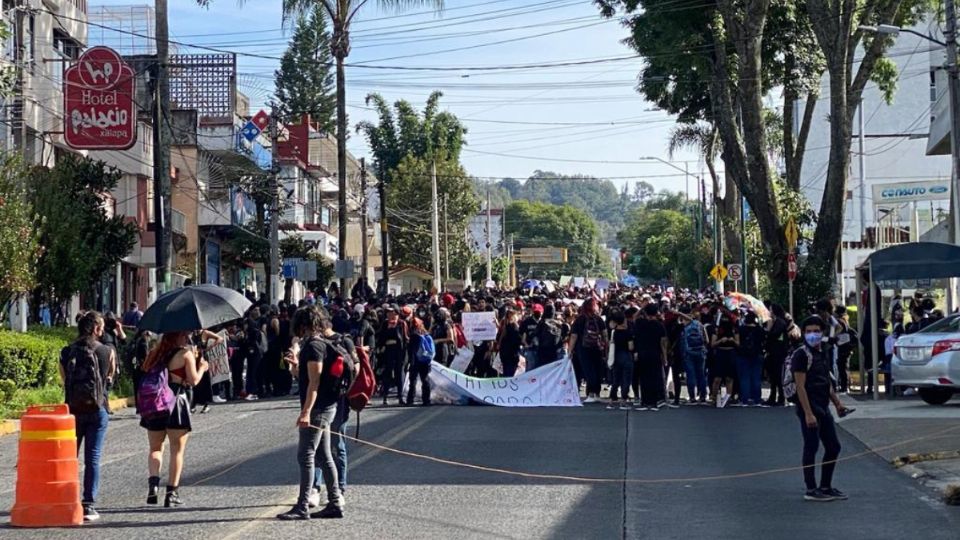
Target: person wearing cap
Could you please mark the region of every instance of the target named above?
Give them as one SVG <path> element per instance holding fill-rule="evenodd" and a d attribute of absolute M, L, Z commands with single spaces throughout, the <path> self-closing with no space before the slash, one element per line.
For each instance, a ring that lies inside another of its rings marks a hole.
<path fill-rule="evenodd" d="M 542 304 L 533 304 L 530 311 L 530 315 L 524 319 L 521 325 L 523 353 L 526 363 L 526 372 L 535 369 L 539 364 L 538 351 L 537 332 L 544 310 Z"/>
<path fill-rule="evenodd" d="M 380 377 L 383 400 L 383 405 L 387 404 L 388 393 L 392 388 L 396 388 L 399 404 L 403 404 L 402 390 L 403 374 L 403 369 L 406 358 L 408 335 L 406 323 L 400 319 L 400 308 L 395 304 L 391 304 L 385 310 L 385 320 L 378 333 L 376 341 L 379 346 L 378 351 L 378 369 Z"/>

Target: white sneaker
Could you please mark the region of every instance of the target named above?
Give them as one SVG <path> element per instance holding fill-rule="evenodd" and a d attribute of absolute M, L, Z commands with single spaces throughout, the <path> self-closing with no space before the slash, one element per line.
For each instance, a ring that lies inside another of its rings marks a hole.
<path fill-rule="evenodd" d="M 212 398 L 212 402 L 215 403 L 219 404 L 226 403 L 227 400 L 219 396 L 215 396 Z"/>
<path fill-rule="evenodd" d="M 719 408 L 725 408 L 730 399 L 730 395 L 723 395 L 720 399 Z"/>
<path fill-rule="evenodd" d="M 250 394 L 246 396 L 245 400 L 248 401 L 253 401 L 258 400 L 258 396 L 254 394 Z"/>
<path fill-rule="evenodd" d="M 598 402 L 597 398 L 596 398 L 592 396 L 588 396 L 583 402 L 585 404 L 591 404 L 596 403 Z"/>

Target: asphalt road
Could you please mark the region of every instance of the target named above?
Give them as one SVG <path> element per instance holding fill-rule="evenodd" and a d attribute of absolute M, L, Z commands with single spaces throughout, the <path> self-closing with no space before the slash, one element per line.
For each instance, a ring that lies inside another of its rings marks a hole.
<path fill-rule="evenodd" d="M 17 530 L 5 526 L 14 498 L 16 435 L 0 439 L 0 538 L 163 538 L 281 538 L 320 534 L 335 538 L 703 538 L 893 538 L 956 539 L 960 528 L 960 509 L 940 505 L 932 496 L 842 431 L 843 456 L 863 455 L 840 464 L 834 485 L 850 493 L 851 501 L 828 503 L 804 503 L 799 469 L 800 437 L 797 421 L 791 410 L 686 408 L 656 412 L 611 412 L 594 405 L 578 409 L 506 409 L 491 407 L 376 408 L 364 412 L 361 437 L 392 448 L 483 466 L 537 474 L 603 479 L 599 481 L 533 478 L 447 465 L 352 444 L 346 518 L 342 520 L 283 523 L 272 519 L 296 498 L 295 402 L 287 400 L 221 405 L 194 420 L 196 429 L 188 445 L 182 495 L 188 505 L 172 510 L 146 507 L 146 437 L 130 412 L 117 413 L 108 432 L 100 502 L 101 522 L 81 529 Z"/>

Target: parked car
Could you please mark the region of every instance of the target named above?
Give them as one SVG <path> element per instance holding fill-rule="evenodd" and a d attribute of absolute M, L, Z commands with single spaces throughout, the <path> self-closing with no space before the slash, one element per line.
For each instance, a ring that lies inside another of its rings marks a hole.
<path fill-rule="evenodd" d="M 930 325 L 916 333 L 902 336 L 898 339 L 894 347 L 892 362 L 892 373 L 895 386 L 910 387 L 917 388 L 922 399 L 928 404 L 941 405 L 950 400 L 954 393 L 960 391 L 960 315 L 952 315 Z"/>

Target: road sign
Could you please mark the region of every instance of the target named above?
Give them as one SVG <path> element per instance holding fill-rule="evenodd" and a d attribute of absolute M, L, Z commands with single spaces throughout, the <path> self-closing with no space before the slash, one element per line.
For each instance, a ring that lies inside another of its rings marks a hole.
<path fill-rule="evenodd" d="M 797 267 L 796 254 L 790 253 L 787 258 L 788 268 L 788 278 L 791 283 L 796 279 L 797 271 Z"/>
<path fill-rule="evenodd" d="M 77 62 L 66 70 L 63 77 L 64 120 L 63 133 L 66 144 L 75 149 L 100 150 L 124 150 L 133 146 L 137 137 L 137 107 L 134 101 L 136 76 L 133 71 L 113 49 L 98 46 L 87 50 L 80 57 Z"/>
<path fill-rule="evenodd" d="M 787 223 L 785 229 L 785 235 L 788 247 L 790 250 L 794 250 L 796 247 L 799 235 L 797 226 L 794 220 L 790 218 Z"/>
<path fill-rule="evenodd" d="M 353 260 L 347 259 L 345 260 L 339 260 L 335 261 L 335 274 L 337 278 L 353 278 L 355 273 L 355 264 Z"/>
<path fill-rule="evenodd" d="M 515 255 L 518 262 L 530 264 L 563 264 L 568 262 L 568 252 L 567 248 L 555 248 L 550 247 L 546 248 L 520 248 Z"/>
<path fill-rule="evenodd" d="M 710 270 L 710 275 L 714 280 L 718 281 L 722 281 L 726 279 L 728 272 L 725 266 L 721 264 L 717 264 Z"/>
<path fill-rule="evenodd" d="M 263 131 L 252 121 L 248 121 L 240 130 L 241 135 L 249 142 L 251 142 L 257 138 Z"/>
<path fill-rule="evenodd" d="M 735 281 L 740 281 L 743 276 L 743 269 L 741 264 L 730 264 L 727 268 L 728 272 L 728 276 L 730 280 Z"/>
<path fill-rule="evenodd" d="M 261 110 L 251 118 L 251 122 L 252 122 L 259 128 L 261 132 L 266 130 L 269 126 L 270 122 L 270 115 L 263 110 Z"/>

